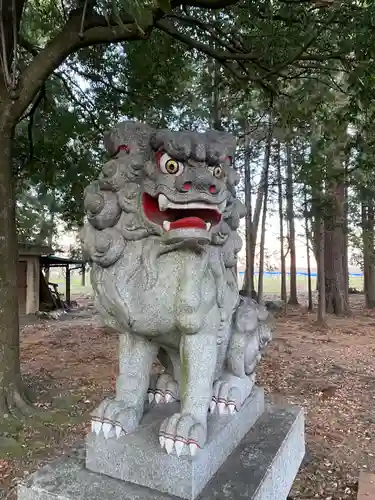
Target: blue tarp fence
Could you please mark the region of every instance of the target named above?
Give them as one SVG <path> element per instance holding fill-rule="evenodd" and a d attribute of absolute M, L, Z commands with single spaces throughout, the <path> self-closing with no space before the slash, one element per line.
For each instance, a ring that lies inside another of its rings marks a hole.
<path fill-rule="evenodd" d="M 276 271 L 271 271 L 267 272 L 264 272 L 264 276 L 280 276 L 282 272 Z M 350 278 L 351 277 L 363 277 L 363 273 L 349 273 Z M 303 271 L 297 271 L 297 276 L 308 276 L 308 273 Z M 317 277 L 317 273 L 315 272 L 311 272 L 311 276 L 313 277 Z M 244 271 L 239 272 L 240 276 L 244 275 Z M 260 274 L 259 273 L 259 272 L 255 270 L 254 275 Z M 289 271 L 285 274 L 290 275 Z"/>

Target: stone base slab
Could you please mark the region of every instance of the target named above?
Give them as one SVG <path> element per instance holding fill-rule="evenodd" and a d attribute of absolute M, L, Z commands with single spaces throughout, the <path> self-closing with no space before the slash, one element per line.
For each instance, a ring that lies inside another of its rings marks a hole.
<path fill-rule="evenodd" d="M 194 500 L 223 463 L 264 411 L 264 390 L 259 387 L 254 387 L 250 395 L 242 406 L 239 412 L 233 415 L 221 416 L 214 414 L 208 416 L 208 437 L 204 448 L 193 457 L 187 456 L 168 455 L 165 450 L 161 448 L 158 435 L 160 426 L 164 419 L 180 411 L 179 403 L 173 403 L 158 405 L 145 414 L 138 429 L 133 433 L 117 438 L 106 439 L 102 432 L 98 435 L 90 433 L 87 438 L 86 445 L 86 467 L 92 471 L 105 474 L 109 476 L 188 500 Z"/>
<path fill-rule="evenodd" d="M 225 462 L 199 496 L 199 500 L 286 500 L 304 455 L 305 450 L 304 435 L 304 415 L 301 409 L 294 407 L 271 406 L 266 406 L 266 410 Z M 18 500 L 178 500 L 174 496 L 89 471 L 85 467 L 85 451 L 83 447 L 74 452 L 70 457 L 63 457 L 40 469 L 18 485 Z"/>

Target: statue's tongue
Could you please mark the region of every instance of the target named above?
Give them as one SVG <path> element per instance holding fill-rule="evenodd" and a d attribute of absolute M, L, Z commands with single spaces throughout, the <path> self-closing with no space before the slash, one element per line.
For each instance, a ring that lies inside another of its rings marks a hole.
<path fill-rule="evenodd" d="M 191 228 L 206 229 L 206 222 L 198 217 L 186 217 L 170 223 L 170 230 L 187 228 Z"/>

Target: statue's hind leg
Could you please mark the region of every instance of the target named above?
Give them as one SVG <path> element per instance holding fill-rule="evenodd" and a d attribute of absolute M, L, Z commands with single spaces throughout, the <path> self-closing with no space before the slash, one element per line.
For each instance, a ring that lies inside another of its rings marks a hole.
<path fill-rule="evenodd" d="M 158 349 L 156 345 L 148 340 L 126 333 L 122 333 L 119 337 L 119 373 L 116 383 L 116 395 L 115 399 L 109 399 L 104 401 L 92 414 L 92 430 L 98 434 L 102 431 L 106 438 L 113 437 L 132 432 L 136 429 L 143 415 L 144 403 L 149 383 L 150 374 L 150 370 Z"/>
<path fill-rule="evenodd" d="M 178 350 L 173 350 L 166 348 L 160 348 L 158 354 L 158 358 L 164 369 L 162 373 L 151 376 L 148 392 L 148 399 L 150 403 L 162 404 L 177 401 L 179 400 L 180 361 Z"/>

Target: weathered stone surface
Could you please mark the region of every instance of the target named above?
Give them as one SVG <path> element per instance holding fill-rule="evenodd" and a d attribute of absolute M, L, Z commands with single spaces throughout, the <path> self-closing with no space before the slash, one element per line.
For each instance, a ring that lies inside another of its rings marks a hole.
<path fill-rule="evenodd" d="M 222 466 L 200 495 L 198 500 L 286 500 L 304 454 L 304 416 L 302 410 L 294 407 L 280 407 L 270 406 Z M 176 497 L 122 481 L 89 471 L 84 466 L 84 448 L 69 457 L 63 457 L 33 474 L 18 486 L 18 500 L 177 500 Z"/>
<path fill-rule="evenodd" d="M 86 464 L 88 469 L 143 486 L 190 500 L 195 498 L 242 439 L 264 411 L 264 390 L 255 386 L 250 396 L 238 413 L 223 418 L 216 414 L 208 417 L 208 439 L 204 448 L 193 458 L 189 456 L 181 457 L 166 454 L 159 444 L 158 431 L 162 421 L 178 410 L 178 403 L 164 405 L 159 408 L 154 408 L 146 414 L 136 432 L 119 438 L 105 439 L 103 432 L 98 436 L 92 432 L 87 439 Z"/>

